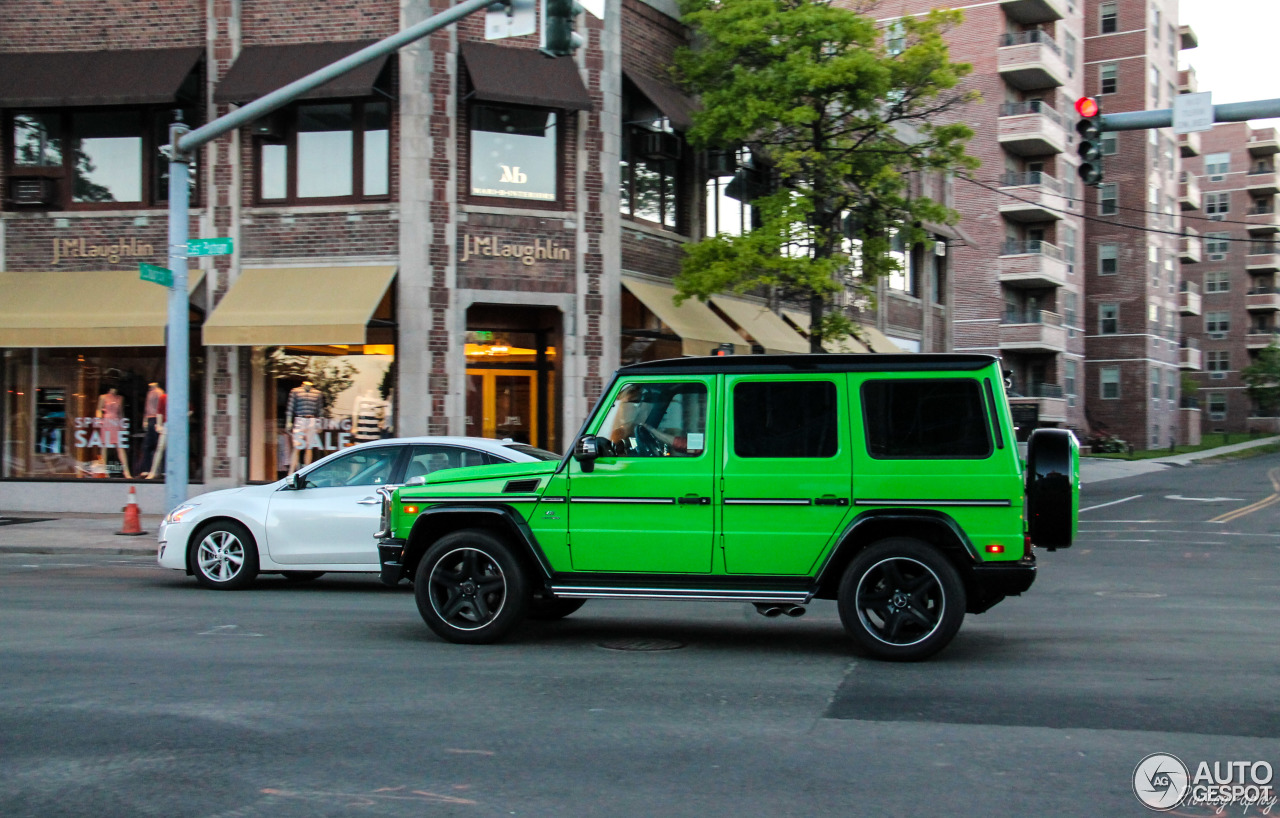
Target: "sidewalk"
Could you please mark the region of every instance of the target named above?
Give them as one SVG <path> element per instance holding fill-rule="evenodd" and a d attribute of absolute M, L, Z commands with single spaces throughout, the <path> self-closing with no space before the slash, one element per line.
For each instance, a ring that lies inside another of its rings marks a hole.
<path fill-rule="evenodd" d="M 44 554 L 93 553 L 101 554 L 154 556 L 156 552 L 156 534 L 163 515 L 145 513 L 140 520 L 146 534 L 135 536 L 115 535 L 123 527 L 123 514 L 108 514 L 45 512 L 0 512 L 0 521 L 7 519 L 42 519 L 38 522 L 0 525 L 0 553 Z M 1140 475 L 1178 466 L 1186 466 L 1203 459 L 1280 441 L 1280 435 L 1194 453 L 1137 461 L 1125 461 L 1100 458 L 1084 458 L 1081 465 L 1082 483 L 1091 483 Z"/>

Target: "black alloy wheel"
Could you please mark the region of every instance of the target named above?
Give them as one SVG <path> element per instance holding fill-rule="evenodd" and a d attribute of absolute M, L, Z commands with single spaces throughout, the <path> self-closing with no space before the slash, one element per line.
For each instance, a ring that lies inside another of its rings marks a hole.
<path fill-rule="evenodd" d="M 480 530 L 464 530 L 443 537 L 430 548 L 419 563 L 414 584 L 415 601 L 425 622 L 435 633 L 450 642 L 466 644 L 487 644 L 500 640 L 524 618 L 528 601 L 527 581 L 520 563 L 506 544 L 488 532 Z"/>
<path fill-rule="evenodd" d="M 965 594 L 963 584 L 954 566 L 937 550 L 918 540 L 903 537 L 881 541 L 861 552 L 847 568 L 839 589 L 838 606 L 842 622 L 859 649 L 873 657 L 895 661 L 916 661 L 933 655 L 949 643 L 960 627 L 965 612 Z"/>

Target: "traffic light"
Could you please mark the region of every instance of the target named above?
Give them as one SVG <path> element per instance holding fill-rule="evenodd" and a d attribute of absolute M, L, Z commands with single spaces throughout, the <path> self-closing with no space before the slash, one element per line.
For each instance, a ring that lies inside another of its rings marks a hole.
<path fill-rule="evenodd" d="M 583 7 L 575 0 L 542 0 L 541 51 L 551 57 L 569 56 L 584 43 L 582 37 L 574 31 L 576 18 L 582 13 Z"/>
<path fill-rule="evenodd" d="M 732 343 L 721 343 L 712 352 L 712 356 L 719 357 L 734 355 L 735 353 L 735 345 Z"/>
<path fill-rule="evenodd" d="M 1103 158 L 1101 143 L 1100 107 L 1095 98 L 1083 97 L 1076 101 L 1075 108 L 1080 117 L 1076 125 L 1076 131 L 1080 138 L 1078 153 L 1081 160 L 1077 173 L 1085 185 L 1097 187 L 1104 179 Z"/>

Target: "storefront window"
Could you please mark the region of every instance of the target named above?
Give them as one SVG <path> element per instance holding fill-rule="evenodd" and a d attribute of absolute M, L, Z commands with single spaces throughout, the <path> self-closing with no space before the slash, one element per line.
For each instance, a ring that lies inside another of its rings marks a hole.
<path fill-rule="evenodd" d="M 258 140 L 258 197 L 260 201 L 301 200 L 355 200 L 384 197 L 389 194 L 390 107 L 387 102 L 305 103 L 280 113 L 269 124 L 278 131 Z"/>
<path fill-rule="evenodd" d="M 271 482 L 333 452 L 360 443 L 395 436 L 394 410 L 395 394 L 394 345 L 387 344 L 294 347 L 255 347 L 252 352 L 252 386 L 250 392 L 250 481 Z"/>
<path fill-rule="evenodd" d="M 0 476 L 11 479 L 50 478 L 113 478 L 163 480 L 165 448 L 168 424 L 164 349 L 159 347 L 138 348 L 64 349 L 4 349 L 3 459 Z M 201 480 L 202 433 L 203 359 L 194 355 L 191 361 L 190 409 L 191 415 L 189 480 Z"/>
<path fill-rule="evenodd" d="M 553 202 L 558 199 L 558 134 L 556 113 L 545 110 L 476 104 L 471 107 L 470 148 L 471 195 Z"/>

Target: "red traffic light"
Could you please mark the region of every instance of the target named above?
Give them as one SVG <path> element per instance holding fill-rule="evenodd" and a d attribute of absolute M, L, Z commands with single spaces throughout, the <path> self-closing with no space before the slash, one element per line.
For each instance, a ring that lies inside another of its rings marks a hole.
<path fill-rule="evenodd" d="M 1081 97 L 1075 103 L 1075 109 L 1080 116 L 1087 118 L 1091 118 L 1097 116 L 1099 112 L 1099 107 L 1097 101 L 1091 97 Z"/>

